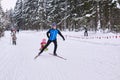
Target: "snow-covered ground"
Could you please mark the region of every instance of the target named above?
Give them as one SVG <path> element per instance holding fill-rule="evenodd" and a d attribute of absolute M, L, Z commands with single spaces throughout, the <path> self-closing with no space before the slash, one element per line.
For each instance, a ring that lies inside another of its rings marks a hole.
<path fill-rule="evenodd" d="M 58 48 L 57 53 L 62 56 L 68 59 L 64 60 L 50 55 L 47 53 L 52 53 L 54 45 L 52 44 L 48 47 L 48 51 L 42 53 L 41 56 L 34 60 L 34 57 L 38 54 L 41 40 L 44 38 L 47 38 L 45 32 L 47 31 L 38 31 L 40 32 L 32 31 L 22 31 L 19 33 L 17 33 L 17 45 L 15 46 L 11 44 L 10 32 L 8 31 L 7 31 L 4 37 L 0 39 L 0 80 L 120 80 L 120 38 L 112 38 L 108 39 L 104 38 L 103 39 L 91 38 L 86 39 L 71 37 L 69 36 L 83 36 L 83 32 L 62 32 L 66 37 L 65 41 L 62 40 L 62 38 L 58 37 Z M 93 37 L 96 36 L 115 36 L 120 34 L 114 34 L 110 33 L 106 34 L 98 33 L 97 34 L 89 33 L 89 35 Z"/>

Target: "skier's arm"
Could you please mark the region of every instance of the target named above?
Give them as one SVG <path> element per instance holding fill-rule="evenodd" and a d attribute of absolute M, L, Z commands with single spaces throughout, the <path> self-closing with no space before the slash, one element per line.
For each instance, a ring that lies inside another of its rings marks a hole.
<path fill-rule="evenodd" d="M 58 30 L 58 34 L 63 38 L 64 41 L 65 39 L 61 32 Z"/>
<path fill-rule="evenodd" d="M 50 29 L 47 33 L 47 36 L 49 39 L 50 35 L 49 37 Z"/>

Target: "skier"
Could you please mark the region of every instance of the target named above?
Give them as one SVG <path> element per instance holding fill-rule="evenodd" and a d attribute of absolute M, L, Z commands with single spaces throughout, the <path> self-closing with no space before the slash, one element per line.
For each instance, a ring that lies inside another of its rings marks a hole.
<path fill-rule="evenodd" d="M 84 31 L 84 36 L 88 36 L 88 31 L 86 27 L 84 27 L 85 33 Z"/>
<path fill-rule="evenodd" d="M 17 38 L 15 33 L 14 32 L 11 36 L 12 38 L 12 44 L 15 45 L 16 45 L 16 40 Z"/>
<path fill-rule="evenodd" d="M 41 46 L 39 50 L 42 50 L 46 44 L 47 44 L 46 39 L 43 39 L 41 43 L 40 44 Z M 48 49 L 49 48 L 44 49 L 47 51 Z"/>
<path fill-rule="evenodd" d="M 59 34 L 63 39 L 64 41 L 65 39 L 63 35 L 62 35 L 60 31 L 56 28 L 56 23 L 54 23 L 56 22 L 52 23 L 52 28 L 50 29 L 49 30 L 47 33 L 48 40 L 47 43 L 43 48 L 38 54 L 35 58 L 37 58 L 48 46 L 52 41 L 54 44 L 54 52 L 53 53 L 56 57 L 57 55 L 56 51 L 57 49 L 57 34 Z"/>

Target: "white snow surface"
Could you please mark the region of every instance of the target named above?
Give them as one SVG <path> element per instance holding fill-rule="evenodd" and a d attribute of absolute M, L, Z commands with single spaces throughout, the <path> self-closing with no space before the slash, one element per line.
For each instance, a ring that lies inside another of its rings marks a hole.
<path fill-rule="evenodd" d="M 66 39 L 67 40 L 63 41 L 62 38 L 58 36 L 58 45 L 57 54 L 63 57 L 67 58 L 67 60 L 65 60 L 52 56 L 48 54 L 53 52 L 54 45 L 50 44 L 47 51 L 44 52 L 36 59 L 33 58 L 38 54 L 40 46 L 40 43 L 43 38 L 47 39 L 46 35 L 46 31 L 20 31 L 20 33 L 17 33 L 17 44 L 16 46 L 11 44 L 11 39 L 9 30 L 5 32 L 5 37 L 1 38 L 0 41 L 0 80 L 120 80 L 120 38 L 106 39 L 82 39 L 78 38 L 66 37 L 66 35 L 79 36 L 83 36 L 83 32 L 62 32 Z M 115 36 L 120 34 L 105 33 L 107 34 L 97 33 L 89 33 L 89 36 Z"/>

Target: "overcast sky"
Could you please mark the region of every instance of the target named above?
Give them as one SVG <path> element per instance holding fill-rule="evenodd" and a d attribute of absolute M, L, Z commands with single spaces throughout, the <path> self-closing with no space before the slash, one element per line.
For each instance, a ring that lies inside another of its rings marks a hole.
<path fill-rule="evenodd" d="M 4 11 L 8 10 L 12 8 L 14 8 L 15 5 L 17 0 L 2 0 L 1 3 L 2 7 Z"/>

